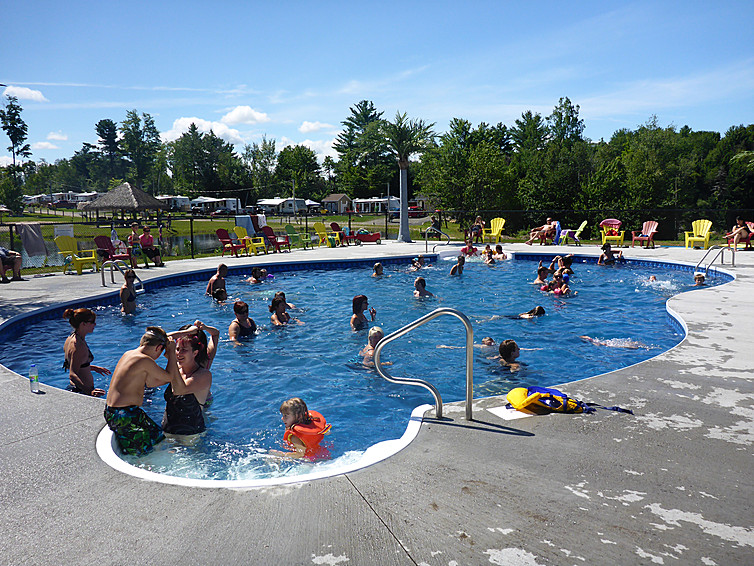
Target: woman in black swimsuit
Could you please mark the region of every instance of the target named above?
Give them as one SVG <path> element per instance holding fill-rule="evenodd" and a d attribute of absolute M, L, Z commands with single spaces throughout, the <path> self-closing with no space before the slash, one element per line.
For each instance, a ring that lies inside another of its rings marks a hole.
<path fill-rule="evenodd" d="M 74 330 L 66 340 L 64 346 L 65 358 L 63 368 L 69 371 L 69 385 L 67 390 L 92 396 L 104 396 L 105 390 L 94 387 L 92 371 L 96 372 L 102 375 L 110 375 L 110 370 L 92 364 L 94 357 L 86 342 L 86 336 L 94 331 L 96 323 L 96 314 L 88 308 L 66 309 L 62 316 L 69 321 Z"/>
<path fill-rule="evenodd" d="M 256 324 L 249 316 L 249 307 L 247 303 L 239 300 L 234 303 L 234 311 L 236 318 L 230 324 L 228 331 L 230 340 L 237 344 L 240 343 L 238 338 L 244 338 L 255 335 L 257 328 Z"/>
<path fill-rule="evenodd" d="M 202 432 L 206 429 L 203 413 L 212 382 L 212 373 L 203 366 L 207 361 L 207 354 L 206 347 L 195 333 L 178 338 L 176 345 L 176 356 L 179 368 L 180 376 L 173 379 L 166 389 L 164 396 L 166 403 L 166 407 L 162 422 L 163 431 L 167 434 L 176 435 L 194 435 Z"/>
<path fill-rule="evenodd" d="M 122 304 L 121 311 L 124 314 L 132 314 L 136 309 L 136 292 L 134 286 L 134 282 L 136 278 L 136 275 L 133 269 L 129 269 L 124 272 L 125 281 L 120 291 L 120 299 Z"/>

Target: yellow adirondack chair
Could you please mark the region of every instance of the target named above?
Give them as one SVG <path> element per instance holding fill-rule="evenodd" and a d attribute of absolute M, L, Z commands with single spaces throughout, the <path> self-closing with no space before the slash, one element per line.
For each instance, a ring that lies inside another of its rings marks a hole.
<path fill-rule="evenodd" d="M 494 238 L 494 243 L 498 243 L 501 239 L 501 233 L 504 227 L 505 223 L 505 219 L 500 217 L 495 217 L 490 222 L 490 228 L 483 228 L 483 241 L 487 241 L 487 238 L 492 243 Z"/>
<path fill-rule="evenodd" d="M 338 233 L 330 231 L 328 232 L 325 226 L 322 222 L 316 222 L 313 226 L 315 231 L 318 236 L 320 244 L 324 243 L 327 244 L 327 247 L 335 247 L 341 244 L 340 238 Z"/>
<path fill-rule="evenodd" d="M 63 272 L 65 274 L 71 264 L 75 269 L 80 276 L 85 265 L 91 265 L 95 271 L 99 269 L 97 254 L 96 249 L 84 250 L 78 250 L 78 245 L 75 238 L 61 235 L 53 239 L 59 249 L 59 254 L 64 256 Z"/>
<path fill-rule="evenodd" d="M 693 221 L 692 225 L 692 231 L 685 231 L 685 248 L 694 247 L 701 244 L 705 250 L 709 247 L 709 241 L 712 222 L 706 219 L 701 219 Z"/>
<path fill-rule="evenodd" d="M 620 220 L 614 219 L 605 219 L 600 223 L 601 231 L 602 244 L 609 242 L 617 246 L 623 245 L 625 231 L 620 230 L 622 223 Z"/>
<path fill-rule="evenodd" d="M 239 241 L 243 242 L 246 246 L 247 254 L 253 252 L 255 256 L 256 256 L 260 247 L 267 255 L 267 250 L 264 238 L 258 237 L 249 237 L 246 228 L 242 226 L 235 226 L 234 231 Z"/>

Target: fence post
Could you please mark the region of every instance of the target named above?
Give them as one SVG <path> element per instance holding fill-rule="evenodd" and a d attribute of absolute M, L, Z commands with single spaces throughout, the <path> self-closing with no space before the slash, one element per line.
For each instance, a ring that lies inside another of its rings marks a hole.
<path fill-rule="evenodd" d="M 190 238 L 191 258 L 195 260 L 194 253 L 194 229 L 193 225 L 194 219 L 193 214 L 190 219 Z"/>
<path fill-rule="evenodd" d="M 388 231 L 389 215 L 390 214 L 389 209 L 389 202 L 388 200 L 388 205 L 385 211 L 385 240 L 389 239 Z"/>

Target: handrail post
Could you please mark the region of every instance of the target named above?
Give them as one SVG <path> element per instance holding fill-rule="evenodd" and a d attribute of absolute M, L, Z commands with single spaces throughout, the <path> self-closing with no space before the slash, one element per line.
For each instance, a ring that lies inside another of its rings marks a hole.
<path fill-rule="evenodd" d="M 442 399 L 438 390 L 430 383 L 421 379 L 393 377 L 381 366 L 381 352 L 384 346 L 411 331 L 442 315 L 452 315 L 462 321 L 466 329 L 466 408 L 465 412 L 466 420 L 472 420 L 473 388 L 473 329 L 467 316 L 455 309 L 443 307 L 435 310 L 392 333 L 380 340 L 375 349 L 374 356 L 375 369 L 382 378 L 394 383 L 398 383 L 423 387 L 427 389 L 433 394 L 436 404 L 436 418 L 442 418 Z"/>

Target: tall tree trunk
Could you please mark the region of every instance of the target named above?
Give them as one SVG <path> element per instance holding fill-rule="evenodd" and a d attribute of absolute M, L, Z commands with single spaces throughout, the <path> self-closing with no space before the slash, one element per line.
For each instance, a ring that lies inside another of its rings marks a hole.
<path fill-rule="evenodd" d="M 397 239 L 398 242 L 411 243 L 412 241 L 410 237 L 408 213 L 408 186 L 407 172 L 408 166 L 408 161 L 406 160 L 405 164 L 401 161 L 399 161 L 400 176 L 400 224 L 399 233 Z"/>

